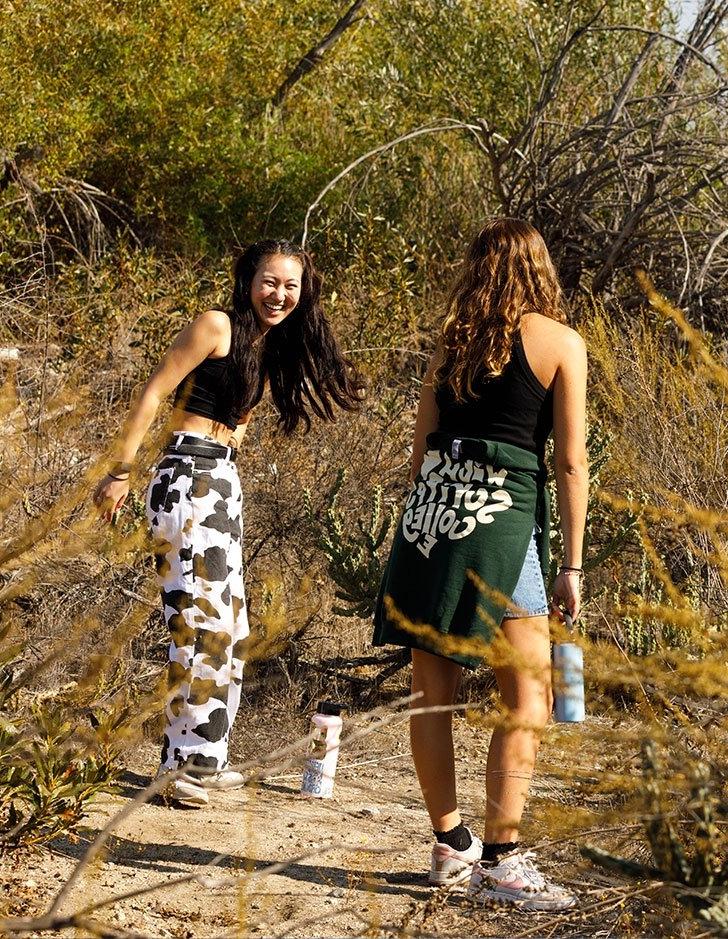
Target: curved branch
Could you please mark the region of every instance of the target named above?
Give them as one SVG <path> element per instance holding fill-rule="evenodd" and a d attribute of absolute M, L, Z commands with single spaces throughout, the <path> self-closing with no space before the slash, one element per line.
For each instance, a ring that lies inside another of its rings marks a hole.
<path fill-rule="evenodd" d="M 308 235 L 310 217 L 326 195 L 346 176 L 359 165 L 367 160 L 391 149 L 403 142 L 428 134 L 437 133 L 450 130 L 464 130 L 480 132 L 480 127 L 462 122 L 453 120 L 448 122 L 432 125 L 425 125 L 400 136 L 361 155 L 348 165 L 325 186 L 306 210 L 302 236 L 300 242 L 304 248 Z"/>
<path fill-rule="evenodd" d="M 701 290 L 712 260 L 713 254 L 725 238 L 728 237 L 728 228 L 726 228 L 714 239 L 709 248 L 697 278 L 696 285 L 697 289 Z"/>

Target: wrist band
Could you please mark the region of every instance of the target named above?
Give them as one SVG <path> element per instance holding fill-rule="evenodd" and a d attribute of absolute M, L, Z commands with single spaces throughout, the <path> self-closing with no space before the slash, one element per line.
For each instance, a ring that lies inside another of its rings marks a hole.
<path fill-rule="evenodd" d="M 563 565 L 559 567 L 559 572 L 566 572 L 575 573 L 581 575 L 584 573 L 583 568 L 579 567 L 575 567 Z"/>
<path fill-rule="evenodd" d="M 127 481 L 129 480 L 129 476 L 119 477 L 121 476 L 114 475 L 113 473 L 109 472 L 108 474 L 107 472 L 107 477 L 111 478 L 117 481 Z"/>
<path fill-rule="evenodd" d="M 133 464 L 130 462 L 116 462 L 111 465 L 108 475 L 112 475 L 122 473 L 130 473 L 133 468 Z"/>

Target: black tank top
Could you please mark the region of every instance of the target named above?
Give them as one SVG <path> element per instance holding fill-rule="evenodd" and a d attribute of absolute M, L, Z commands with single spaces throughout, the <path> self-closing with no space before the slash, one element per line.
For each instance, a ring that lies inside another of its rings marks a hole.
<path fill-rule="evenodd" d="M 436 399 L 439 410 L 439 431 L 465 437 L 478 437 L 513 444 L 536 454 L 543 460 L 545 443 L 553 427 L 553 388 L 545 389 L 532 370 L 526 357 L 520 333 L 516 333 L 513 342 L 511 357 L 500 376 L 493 378 L 480 376 L 473 382 L 475 397 L 458 404 L 449 385 L 443 384 L 437 388 Z"/>
<path fill-rule="evenodd" d="M 236 429 L 239 417 L 231 414 L 222 399 L 222 380 L 229 361 L 229 354 L 221 358 L 206 358 L 177 386 L 174 403 L 186 412 L 209 418 L 222 424 L 232 430 Z"/>

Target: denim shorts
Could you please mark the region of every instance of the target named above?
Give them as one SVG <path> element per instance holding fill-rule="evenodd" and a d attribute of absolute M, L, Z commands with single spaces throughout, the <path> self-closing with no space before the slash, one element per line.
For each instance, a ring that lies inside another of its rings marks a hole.
<path fill-rule="evenodd" d="M 547 615 L 549 611 L 547 599 L 534 530 L 526 554 L 516 587 L 512 596 L 512 607 L 505 612 L 504 618 L 515 618 L 533 616 Z"/>

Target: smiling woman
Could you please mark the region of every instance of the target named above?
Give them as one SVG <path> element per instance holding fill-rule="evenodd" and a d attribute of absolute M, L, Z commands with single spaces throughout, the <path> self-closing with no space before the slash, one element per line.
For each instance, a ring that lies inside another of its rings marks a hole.
<path fill-rule="evenodd" d="M 171 634 L 165 731 L 159 774 L 184 769 L 167 787 L 172 798 L 190 805 L 206 805 L 209 789 L 231 789 L 243 785 L 245 777 L 226 768 L 229 737 L 240 699 L 244 646 L 248 631 L 242 571 L 242 493 L 234 460 L 253 411 L 268 383 L 284 434 L 291 434 L 300 422 L 308 430 L 312 413 L 329 421 L 335 418 L 334 406 L 353 411 L 361 400 L 362 386 L 349 361 L 342 355 L 320 304 L 321 278 L 305 250 L 289 242 L 266 240 L 251 245 L 236 262 L 232 311 L 207 310 L 180 333 L 131 408 L 120 441 L 117 461 L 98 485 L 93 500 L 108 522 L 126 501 L 133 460 L 163 398 L 176 389 L 171 433 L 148 489 L 147 505 L 165 617 Z"/>
<path fill-rule="evenodd" d="M 296 258 L 276 255 L 264 259 L 263 263 L 259 266 L 253 279 L 251 290 L 251 301 L 260 325 L 262 332 L 267 332 L 270 327 L 279 323 L 287 316 L 298 303 L 300 296 L 302 273 L 302 266 Z"/>

